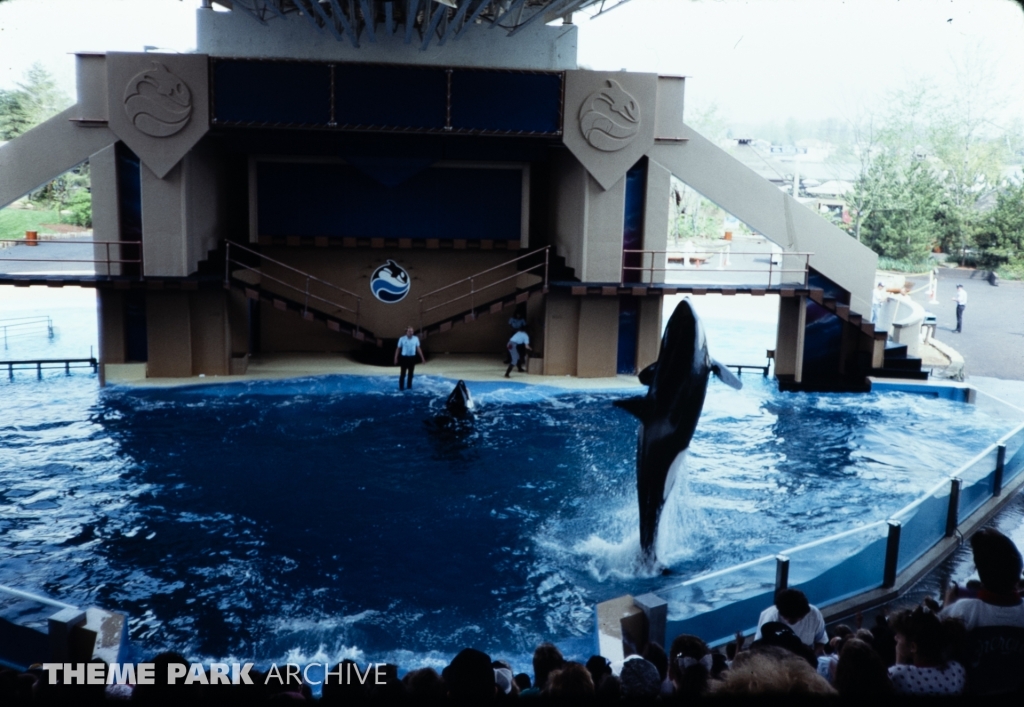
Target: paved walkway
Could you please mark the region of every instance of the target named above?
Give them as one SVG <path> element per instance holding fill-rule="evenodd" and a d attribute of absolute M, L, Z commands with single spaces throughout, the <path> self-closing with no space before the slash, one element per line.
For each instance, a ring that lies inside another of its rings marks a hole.
<path fill-rule="evenodd" d="M 939 318 L 935 338 L 959 352 L 965 360 L 965 370 L 969 383 L 972 376 L 977 376 L 1024 381 L 1024 282 L 1001 281 L 998 286 L 991 286 L 974 270 L 944 269 L 940 271 L 937 295 L 938 304 L 929 304 L 925 289 L 914 294 L 913 299 Z M 968 301 L 963 318 L 963 334 L 952 333 L 956 325 L 954 296 L 957 282 L 964 285 L 968 295 Z M 923 288 L 927 285 L 928 277 L 912 277 L 914 289 Z"/>

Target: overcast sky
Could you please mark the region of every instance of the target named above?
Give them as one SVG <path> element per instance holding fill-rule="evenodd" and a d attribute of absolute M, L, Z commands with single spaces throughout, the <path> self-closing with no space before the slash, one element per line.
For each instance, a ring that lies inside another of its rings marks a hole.
<path fill-rule="evenodd" d="M 724 117 L 736 121 L 845 118 L 862 106 L 881 106 L 890 90 L 927 79 L 950 91 L 955 62 L 970 54 L 983 56 L 1005 90 L 1008 115 L 1024 115 L 1024 10 L 1010 0 L 668 0 L 634 0 L 592 21 L 580 16 L 579 62 L 588 68 L 660 72 L 689 76 L 687 96 L 692 105 L 717 105 Z M 41 61 L 73 95 L 75 66 L 69 53 L 79 50 L 141 50 L 146 44 L 186 52 L 194 47 L 194 15 L 199 0 L 10 0 L 0 3 L 0 88 L 11 88 L 33 61 Z"/>

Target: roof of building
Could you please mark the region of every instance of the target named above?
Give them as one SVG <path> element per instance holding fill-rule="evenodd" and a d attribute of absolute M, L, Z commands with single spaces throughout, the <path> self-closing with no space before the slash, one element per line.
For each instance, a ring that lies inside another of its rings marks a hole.
<path fill-rule="evenodd" d="M 437 40 L 433 46 L 439 46 L 449 39 L 456 40 L 466 33 L 500 28 L 503 32 L 493 33 L 495 38 L 513 36 L 530 25 L 543 24 L 572 16 L 573 12 L 589 8 L 595 10 L 595 16 L 624 4 L 627 0 L 211 0 L 216 4 L 245 14 L 261 24 L 272 28 L 289 15 L 301 15 L 308 20 L 309 31 L 319 33 L 327 30 L 338 42 L 350 42 L 355 48 L 365 41 L 374 42 L 378 35 L 401 33 L 409 42 L 413 36 L 427 49 L 432 38 Z"/>

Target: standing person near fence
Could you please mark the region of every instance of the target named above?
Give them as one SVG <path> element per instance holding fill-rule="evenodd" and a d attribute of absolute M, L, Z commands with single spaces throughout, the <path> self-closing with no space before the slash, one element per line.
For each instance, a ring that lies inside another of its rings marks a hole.
<path fill-rule="evenodd" d="M 958 284 L 956 287 L 956 295 L 953 299 L 956 303 L 956 327 L 953 331 L 953 333 L 962 333 L 962 320 L 967 301 L 967 294 L 962 284 Z"/>
<path fill-rule="evenodd" d="M 420 345 L 420 340 L 414 334 L 413 326 L 408 326 L 405 335 L 398 340 L 393 363 L 400 366 L 399 386 L 401 391 L 407 387 L 411 390 L 414 370 L 418 358 L 425 364 L 425 358 Z"/>

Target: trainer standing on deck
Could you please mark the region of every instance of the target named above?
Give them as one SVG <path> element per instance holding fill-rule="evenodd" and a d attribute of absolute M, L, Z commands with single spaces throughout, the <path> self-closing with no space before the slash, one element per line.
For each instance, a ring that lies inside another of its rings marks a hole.
<path fill-rule="evenodd" d="M 394 364 L 400 365 L 399 390 L 404 390 L 406 386 L 411 389 L 417 355 L 422 363 L 426 363 L 420 344 L 420 340 L 415 336 L 413 327 L 408 326 L 404 337 L 399 338 L 395 353 Z M 406 371 L 409 375 L 406 383 Z"/>
<path fill-rule="evenodd" d="M 967 301 L 967 294 L 962 284 L 957 285 L 956 295 L 953 299 L 956 303 L 956 327 L 953 331 L 953 333 L 962 333 L 962 320 L 963 314 Z"/>

